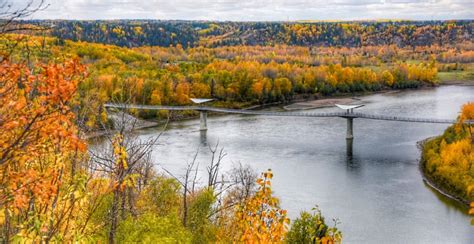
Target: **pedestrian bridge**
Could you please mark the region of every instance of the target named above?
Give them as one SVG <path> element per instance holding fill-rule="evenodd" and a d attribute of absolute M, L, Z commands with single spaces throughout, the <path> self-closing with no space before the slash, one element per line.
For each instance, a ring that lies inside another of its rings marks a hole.
<path fill-rule="evenodd" d="M 341 105 L 337 105 L 337 106 L 346 110 L 345 112 L 332 112 L 328 113 L 324 112 L 307 112 L 303 111 L 293 112 L 285 112 L 263 111 L 254 110 L 236 109 L 221 108 L 204 106 L 166 106 L 144 105 L 110 103 L 103 105 L 107 108 L 128 109 L 153 110 L 166 110 L 175 111 L 192 110 L 200 112 L 200 130 L 207 130 L 207 113 L 210 112 L 218 113 L 237 114 L 250 115 L 273 116 L 298 117 L 313 117 L 317 118 L 322 117 L 339 117 L 347 119 L 347 134 L 346 139 L 353 139 L 353 119 L 357 118 L 364 119 L 394 121 L 407 122 L 422 123 L 453 124 L 457 120 L 449 119 L 426 118 L 416 117 L 392 116 L 387 115 L 371 114 L 367 113 L 353 112 L 353 109 L 361 106 Z M 468 121 L 469 125 L 474 121 Z"/>
<path fill-rule="evenodd" d="M 108 103 L 104 105 L 107 108 L 130 109 L 155 110 L 169 110 L 174 111 L 193 110 L 197 111 L 221 113 L 238 114 L 252 115 L 275 116 L 298 117 L 328 117 L 359 118 L 377 120 L 383 120 L 407 122 L 426 123 L 454 124 L 457 120 L 447 119 L 425 118 L 380 115 L 364 113 L 352 112 L 348 111 L 344 112 L 323 113 L 319 112 L 283 112 L 261 111 L 256 110 L 234 109 L 221 108 L 201 106 L 165 106 L 143 105 L 124 104 Z"/>

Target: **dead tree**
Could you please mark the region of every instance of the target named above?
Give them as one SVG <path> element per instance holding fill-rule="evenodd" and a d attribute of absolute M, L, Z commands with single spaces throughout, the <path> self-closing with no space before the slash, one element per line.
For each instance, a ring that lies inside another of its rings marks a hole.
<path fill-rule="evenodd" d="M 197 163 L 197 157 L 199 153 L 198 149 L 194 155 L 194 156 L 192 161 L 186 165 L 185 173 L 182 177 L 178 177 L 166 169 L 162 169 L 176 180 L 183 187 L 183 191 L 182 195 L 183 199 L 183 207 L 182 220 L 183 226 L 187 226 L 188 208 L 188 197 L 190 194 L 194 194 L 196 185 L 198 181 L 197 177 L 197 173 L 199 169 L 199 163 Z"/>
<path fill-rule="evenodd" d="M 135 216 L 134 205 L 134 197 L 137 186 L 131 187 L 126 183 L 134 173 L 139 175 L 142 183 L 148 181 L 144 177 L 150 177 L 151 164 L 150 160 L 153 149 L 157 144 L 158 140 L 166 128 L 168 120 L 158 135 L 147 139 L 143 139 L 133 132 L 137 124 L 138 120 L 134 117 L 126 113 L 127 109 L 120 111 L 118 116 L 119 120 L 115 122 L 114 130 L 104 125 L 106 146 L 99 148 L 94 148 L 89 151 L 91 158 L 90 170 L 95 174 L 100 174 L 111 179 L 112 183 L 113 196 L 113 200 L 110 212 L 110 220 L 109 243 L 114 243 L 116 231 L 120 219 L 125 219 L 128 211 Z M 125 149 L 126 153 L 126 167 L 117 163 L 117 158 L 114 151 L 114 134 L 122 138 L 119 146 Z M 128 200 L 128 210 L 127 207 L 127 198 Z M 142 174 L 147 171 L 146 175 Z"/>
<path fill-rule="evenodd" d="M 0 35 L 13 32 L 19 31 L 37 29 L 29 26 L 22 25 L 21 20 L 30 16 L 39 11 L 46 9 L 50 4 L 45 4 L 44 0 L 31 0 L 27 1 L 25 5 L 21 7 L 14 5 L 12 1 L 6 0 L 0 0 Z"/>
<path fill-rule="evenodd" d="M 213 190 L 214 195 L 217 200 L 210 215 L 207 217 L 212 221 L 217 221 L 219 215 L 250 198 L 255 190 L 255 185 L 257 174 L 248 166 L 242 166 L 240 163 L 228 172 L 222 173 L 221 168 L 222 161 L 226 155 L 224 148 L 219 148 L 219 142 L 214 147 L 208 146 L 211 153 L 210 165 L 206 167 L 208 182 L 202 186 Z M 199 170 L 199 163 L 197 159 L 200 150 L 197 150 L 193 157 L 192 161 L 187 164 L 183 174 L 179 176 L 176 175 L 166 169 L 162 169 L 176 180 L 183 187 L 182 198 L 182 222 L 185 227 L 188 223 L 188 215 L 189 195 L 195 194 L 199 181 L 197 174 Z"/>
<path fill-rule="evenodd" d="M 211 160 L 210 164 L 207 168 L 208 178 L 208 187 L 216 188 L 217 184 L 222 183 L 224 182 L 218 182 L 219 172 L 221 163 L 223 159 L 227 154 L 224 152 L 224 148 L 223 147 L 219 150 L 219 154 L 217 154 L 219 143 L 218 141 L 213 149 L 209 144 L 209 149 L 211 153 Z"/>

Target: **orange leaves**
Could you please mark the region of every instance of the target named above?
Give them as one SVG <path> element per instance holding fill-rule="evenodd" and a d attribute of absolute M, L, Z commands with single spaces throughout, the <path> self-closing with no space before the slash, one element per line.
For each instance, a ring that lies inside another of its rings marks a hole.
<path fill-rule="evenodd" d="M 241 233 L 240 242 L 251 243 L 267 243 L 282 242 L 288 230 L 289 220 L 286 216 L 286 211 L 279 208 L 278 203 L 278 199 L 272 196 L 271 185 L 270 179 L 274 176 L 270 169 L 266 172 L 262 173 L 262 177 L 257 180 L 257 184 L 259 185 L 259 189 L 252 198 L 251 198 L 239 207 L 236 213 L 236 223 Z"/>
<path fill-rule="evenodd" d="M 199 82 L 193 82 L 192 85 L 191 89 L 193 97 L 200 98 L 205 98 L 210 96 L 211 94 L 210 88 L 207 84 Z"/>
<path fill-rule="evenodd" d="M 127 158 L 127 153 L 125 148 L 123 145 L 123 136 L 119 134 L 118 134 L 114 137 L 113 142 L 113 147 L 114 151 L 115 161 L 119 168 L 124 169 L 128 169 Z"/>
<path fill-rule="evenodd" d="M 1 82 L 0 95 L 0 113 L 2 117 L 0 125 L 0 132 L 2 136 L 0 140 L 0 164 L 6 163 L 6 159 L 16 150 L 22 149 L 26 153 L 27 147 L 31 149 L 48 141 L 58 144 L 66 142 L 66 146 L 71 146 L 68 142 L 73 141 L 74 146 L 83 150 L 84 146 L 79 146 L 77 139 L 74 135 L 76 130 L 72 122 L 74 116 L 67 105 L 76 91 L 78 80 L 84 76 L 84 68 L 75 61 L 70 61 L 63 64 L 40 65 L 34 76 L 26 66 L 18 64 L 14 64 L 4 61 L 0 67 Z M 31 142 L 34 138 L 35 143 Z"/>
<path fill-rule="evenodd" d="M 189 97 L 190 91 L 190 87 L 188 83 L 186 82 L 180 82 L 176 87 L 176 102 L 181 105 L 182 105 L 186 104 L 190 102 Z"/>
<path fill-rule="evenodd" d="M 62 199 L 71 199 L 61 189 L 68 190 L 63 184 L 70 171 L 72 157 L 77 157 L 86 150 L 86 144 L 77 135 L 77 129 L 74 124 L 74 115 L 69 106 L 77 88 L 78 83 L 85 74 L 84 68 L 74 60 L 59 64 L 39 65 L 32 69 L 22 64 L 14 64 L 4 60 L 0 65 L 0 211 L 9 211 L 18 225 L 32 220 L 45 221 L 36 225 L 45 227 L 54 222 L 49 220 L 61 209 L 66 206 L 60 206 L 58 202 Z M 23 229 L 18 231 L 25 234 L 30 229 Z"/>
<path fill-rule="evenodd" d="M 57 185 L 61 183 L 58 178 L 59 174 L 56 170 L 49 170 L 45 172 L 39 172 L 33 169 L 29 169 L 21 172 L 11 172 L 9 181 L 7 182 L 7 186 L 10 191 L 8 195 L 6 195 L 8 199 L 0 199 L 0 201 L 4 201 L 11 202 L 13 211 L 16 212 L 22 211 L 27 209 L 30 203 L 30 199 L 34 198 L 38 206 L 45 204 L 47 205 L 52 198 L 56 196 L 57 192 Z"/>
<path fill-rule="evenodd" d="M 469 102 L 465 104 L 464 104 L 461 109 L 461 121 L 470 120 L 474 120 L 474 102 Z"/>
<path fill-rule="evenodd" d="M 38 91 L 44 95 L 43 103 L 44 101 L 52 105 L 60 105 L 60 104 L 70 100 L 76 91 L 78 78 L 79 79 L 86 75 L 84 66 L 78 65 L 76 61 L 72 60 L 64 63 L 65 64 L 54 64 L 43 66 L 40 69 L 43 71 L 36 77 L 38 88 L 37 86 Z"/>

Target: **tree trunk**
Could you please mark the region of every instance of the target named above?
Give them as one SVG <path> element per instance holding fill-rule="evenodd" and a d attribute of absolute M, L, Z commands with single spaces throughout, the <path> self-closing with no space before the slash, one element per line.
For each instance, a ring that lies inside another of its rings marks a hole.
<path fill-rule="evenodd" d="M 128 201 L 130 214 L 134 217 L 138 216 L 135 210 L 135 196 L 134 189 L 130 187 L 129 189 L 128 187 Z"/>
<path fill-rule="evenodd" d="M 127 187 L 120 193 L 122 193 L 121 200 L 121 220 L 125 220 L 126 216 L 126 192 L 128 187 Z"/>
<path fill-rule="evenodd" d="M 461 127 L 470 135 L 471 141 L 471 145 L 474 145 L 474 129 L 472 124 L 465 124 L 465 126 Z"/>
<path fill-rule="evenodd" d="M 186 183 L 184 187 L 183 200 L 183 226 L 187 227 L 186 226 L 187 220 L 187 211 L 188 213 L 187 204 L 187 185 Z"/>
<path fill-rule="evenodd" d="M 111 244 L 115 243 L 115 237 L 118 221 L 118 212 L 120 193 L 119 189 L 115 189 L 114 192 L 112 207 L 111 214 L 111 225 L 109 233 L 109 244 Z"/>
<path fill-rule="evenodd" d="M 4 240 L 2 240 L 3 242 L 8 244 L 9 243 L 10 235 L 10 221 L 8 209 L 6 206 L 4 212 L 5 217 L 4 230 Z"/>

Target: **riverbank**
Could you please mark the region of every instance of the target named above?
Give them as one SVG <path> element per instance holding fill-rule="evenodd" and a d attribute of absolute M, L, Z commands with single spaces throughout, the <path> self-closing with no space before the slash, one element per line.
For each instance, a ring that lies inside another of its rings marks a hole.
<path fill-rule="evenodd" d="M 108 115 L 109 119 L 113 122 L 114 128 L 125 128 L 125 130 L 137 130 L 155 127 L 162 123 L 155 121 L 144 120 L 123 112 L 109 112 Z M 98 137 L 101 137 L 106 135 L 110 133 L 110 132 L 115 130 L 95 130 L 97 131 L 92 131 L 84 134 L 83 139 L 88 140 Z"/>
<path fill-rule="evenodd" d="M 421 174 L 423 181 L 431 188 L 442 195 L 448 198 L 456 201 L 464 205 L 469 206 L 470 203 L 471 202 L 451 192 L 450 191 L 446 186 L 438 182 L 426 172 L 426 167 L 425 169 L 426 161 L 424 158 L 424 152 L 425 148 L 424 147 L 426 143 L 435 139 L 439 137 L 430 137 L 418 142 L 417 141 L 417 146 L 421 153 L 419 164 L 419 170 Z"/>
<path fill-rule="evenodd" d="M 318 108 L 331 107 L 335 106 L 335 104 L 346 104 L 346 105 L 355 103 L 355 102 L 359 101 L 358 99 L 350 98 L 329 98 L 327 99 L 319 99 L 310 101 L 300 102 L 293 103 L 284 107 L 285 110 L 305 110 Z"/>
<path fill-rule="evenodd" d="M 440 83 L 440 85 L 451 85 L 468 86 L 474 86 L 474 80 L 445 80 Z"/>

